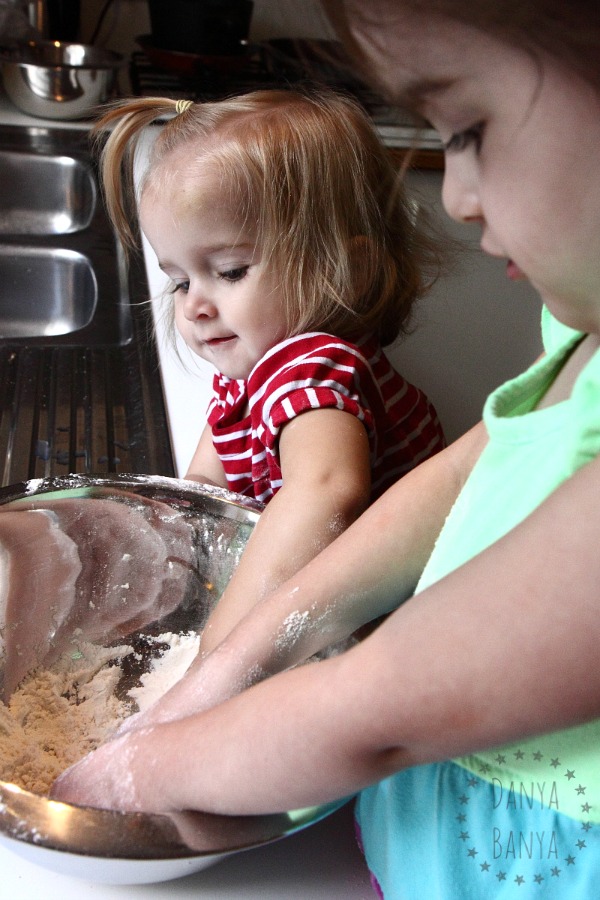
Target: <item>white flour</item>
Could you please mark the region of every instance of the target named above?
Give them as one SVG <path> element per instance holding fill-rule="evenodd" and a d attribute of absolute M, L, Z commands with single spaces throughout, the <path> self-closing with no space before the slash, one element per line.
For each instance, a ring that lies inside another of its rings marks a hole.
<path fill-rule="evenodd" d="M 169 649 L 160 657 L 154 661 L 150 670 L 141 677 L 142 686 L 129 689 L 128 696 L 134 700 L 140 712 L 144 712 L 184 675 L 189 666 L 198 653 L 200 640 L 200 635 L 196 633 L 182 634 L 175 634 L 169 633 L 158 636 L 157 641 L 169 643 Z"/>
<path fill-rule="evenodd" d="M 36 794 L 47 794 L 55 778 L 65 769 L 93 750 L 111 735 L 131 712 L 130 706 L 115 697 L 114 691 L 122 673 L 120 666 L 122 658 L 133 651 L 129 645 L 107 648 L 80 641 L 75 637 L 70 651 L 66 653 L 49 669 L 32 672 L 13 694 L 8 705 L 0 704 L 0 780 L 11 782 Z M 153 640 L 168 645 L 163 654 L 152 660 L 149 672 L 141 676 L 142 686 L 131 689 L 128 694 L 141 711 L 145 710 L 181 677 L 197 653 L 200 637 L 196 634 L 181 635 L 168 633 Z"/>
<path fill-rule="evenodd" d="M 275 641 L 275 645 L 277 649 L 281 649 L 294 646 L 303 635 L 311 626 L 311 617 L 307 609 L 303 612 L 295 611 L 289 614 L 284 621 Z"/>

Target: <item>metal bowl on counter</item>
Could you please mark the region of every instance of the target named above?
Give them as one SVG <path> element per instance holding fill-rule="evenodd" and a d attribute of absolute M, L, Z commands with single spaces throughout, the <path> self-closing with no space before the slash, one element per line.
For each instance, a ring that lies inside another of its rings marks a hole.
<path fill-rule="evenodd" d="M 55 41 L 31 41 L 22 42 L 2 50 L 0 55 L 4 86 L 9 99 L 22 111 L 32 116 L 44 118 L 69 120 L 83 118 L 92 114 L 96 108 L 110 97 L 116 82 L 117 71 L 124 63 L 124 56 L 111 51 L 84 44 Z"/>
<path fill-rule="evenodd" d="M 142 884 L 169 880 L 196 872 L 235 852 L 264 845 L 313 824 L 338 808 L 342 802 L 278 815 L 232 817 L 190 812 L 165 815 L 132 814 L 71 805 L 50 800 L 34 770 L 47 764 L 32 751 L 31 761 L 22 754 L 24 727 L 41 712 L 53 718 L 52 735 L 36 736 L 43 751 L 57 754 L 54 733 L 63 734 L 68 753 L 80 742 L 79 722 L 87 739 L 86 703 L 93 702 L 114 730 L 124 718 L 142 708 L 143 692 L 174 649 L 196 638 L 239 560 L 262 508 L 259 504 L 225 490 L 175 479 L 149 476 L 76 476 L 30 481 L 0 490 L 0 691 L 0 843 L 27 860 L 60 873 L 107 884 Z M 43 680 L 42 701 L 32 714 L 37 680 Z M 57 697 L 49 699 L 49 685 L 56 684 Z M 99 728 L 96 711 L 88 720 Z M 18 739 L 18 753 L 11 752 Z"/>

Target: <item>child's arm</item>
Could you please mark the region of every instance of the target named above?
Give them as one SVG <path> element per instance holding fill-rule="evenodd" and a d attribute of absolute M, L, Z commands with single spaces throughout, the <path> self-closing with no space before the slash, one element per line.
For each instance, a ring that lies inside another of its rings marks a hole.
<path fill-rule="evenodd" d="M 354 416 L 344 411 L 327 408 L 305 412 L 292 420 L 281 431 L 279 449 L 283 484 L 262 513 L 233 576 L 204 629 L 201 645 L 204 654 L 215 648 L 254 605 L 299 570 L 347 528 L 367 506 L 371 487 L 368 437 L 364 425 Z"/>
<path fill-rule="evenodd" d="M 214 447 L 212 436 L 212 431 L 209 425 L 206 425 L 202 433 L 193 457 L 189 465 L 185 478 L 189 480 L 216 485 L 220 487 L 228 488 L 225 472 Z"/>
<path fill-rule="evenodd" d="M 344 796 L 403 767 L 457 755 L 573 725 L 600 716 L 600 668 L 597 664 L 600 629 L 598 586 L 600 582 L 600 458 L 580 469 L 518 527 L 478 556 L 395 611 L 370 637 L 342 656 L 275 676 L 205 713 L 126 735 L 96 752 L 64 777 L 55 795 L 61 799 L 152 811 L 196 808 L 221 813 L 259 813 L 302 807 Z"/>
<path fill-rule="evenodd" d="M 303 661 L 329 644 L 346 638 L 362 625 L 390 611 L 411 595 L 451 506 L 488 438 L 481 423 L 456 442 L 406 475 L 390 489 L 338 538 L 300 572 L 254 607 L 215 651 L 197 659 L 182 679 L 152 708 L 126 722 L 123 731 L 177 718 L 208 708 L 266 677 Z"/>

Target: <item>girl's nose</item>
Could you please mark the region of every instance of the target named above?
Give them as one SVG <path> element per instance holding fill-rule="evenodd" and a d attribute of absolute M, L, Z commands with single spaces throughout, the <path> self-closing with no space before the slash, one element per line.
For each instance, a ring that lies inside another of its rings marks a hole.
<path fill-rule="evenodd" d="M 217 313 L 215 305 L 206 295 L 201 289 L 190 284 L 183 305 L 183 310 L 185 318 L 189 321 L 194 321 L 200 318 L 213 318 Z"/>
<path fill-rule="evenodd" d="M 469 172 L 467 166 L 462 164 L 463 160 L 447 155 L 442 190 L 442 199 L 444 207 L 449 216 L 458 222 L 477 221 L 482 221 L 484 217 L 480 202 L 476 180 Z"/>

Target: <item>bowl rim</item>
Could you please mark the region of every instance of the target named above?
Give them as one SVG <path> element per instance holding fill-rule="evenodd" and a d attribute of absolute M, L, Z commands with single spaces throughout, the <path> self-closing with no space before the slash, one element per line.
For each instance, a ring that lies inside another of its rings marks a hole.
<path fill-rule="evenodd" d="M 87 69 L 104 70 L 111 70 L 119 68 L 125 65 L 127 61 L 123 54 L 93 45 L 79 42 L 73 42 L 29 39 L 18 41 L 8 46 L 0 48 L 0 60 L 4 63 L 19 66 L 31 66 L 36 68 L 55 69 L 70 69 L 83 70 Z M 66 61 L 47 61 L 23 58 L 28 48 L 32 50 L 38 48 L 42 50 L 49 48 L 59 49 L 68 47 L 78 47 L 85 51 L 92 51 L 95 59 L 80 64 Z"/>
<path fill-rule="evenodd" d="M 336 811 L 352 798 L 347 797 L 321 805 L 287 812 L 249 816 L 231 816 L 195 811 L 185 811 L 166 814 L 136 813 L 67 804 L 31 793 L 11 783 L 0 781 L 0 837 L 75 856 L 143 862 L 148 861 L 200 858 L 237 852 L 271 843 L 316 823 Z"/>
<path fill-rule="evenodd" d="M 254 499 L 214 485 L 166 476 L 130 473 L 90 475 L 86 474 L 72 474 L 34 479 L 0 487 L 0 507 L 10 502 L 21 499 L 30 499 L 36 496 L 57 491 L 72 490 L 86 493 L 97 488 L 101 492 L 127 489 L 152 499 L 165 499 L 183 506 L 190 506 L 201 501 L 208 505 L 209 511 L 223 513 L 222 502 L 228 516 L 239 521 L 251 521 L 255 524 L 265 505 Z"/>

